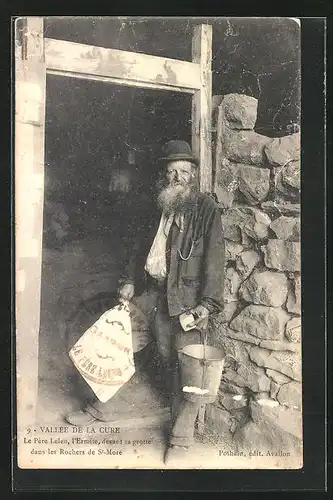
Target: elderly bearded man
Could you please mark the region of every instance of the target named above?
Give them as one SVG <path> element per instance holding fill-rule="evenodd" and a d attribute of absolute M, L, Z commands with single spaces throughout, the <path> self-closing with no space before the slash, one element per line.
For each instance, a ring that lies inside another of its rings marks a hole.
<path fill-rule="evenodd" d="M 173 420 L 165 462 L 169 463 L 172 458 L 182 456 L 193 442 L 194 428 L 200 404 L 183 399 L 179 380 L 177 351 L 190 344 L 201 343 L 201 330 L 207 328 L 209 315 L 222 310 L 224 282 L 224 242 L 219 209 L 213 199 L 199 191 L 196 184 L 198 161 L 192 154 L 190 146 L 184 141 L 173 140 L 167 143 L 162 150 L 163 177 L 158 184 L 156 210 L 151 211 L 150 230 L 139 236 L 134 247 L 133 256 L 128 265 L 126 275 L 119 290 L 120 297 L 138 304 L 145 312 L 149 318 L 153 337 L 156 342 L 173 411 Z M 82 425 L 90 423 L 95 419 L 104 420 L 112 420 L 112 401 L 103 404 L 97 400 L 82 411 L 68 416 L 68 421 L 73 424 Z M 185 332 L 180 325 L 179 316 L 187 310 L 195 314 L 194 329 Z M 136 299 L 140 286 L 145 282 L 145 291 Z"/>

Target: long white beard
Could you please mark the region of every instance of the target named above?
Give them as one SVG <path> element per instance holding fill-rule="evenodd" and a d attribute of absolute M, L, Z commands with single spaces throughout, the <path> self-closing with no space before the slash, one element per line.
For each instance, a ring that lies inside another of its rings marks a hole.
<path fill-rule="evenodd" d="M 177 213 L 183 210 L 187 210 L 190 202 L 193 189 L 191 185 L 174 184 L 170 184 L 159 192 L 157 199 L 159 207 L 168 215 L 172 213 Z"/>

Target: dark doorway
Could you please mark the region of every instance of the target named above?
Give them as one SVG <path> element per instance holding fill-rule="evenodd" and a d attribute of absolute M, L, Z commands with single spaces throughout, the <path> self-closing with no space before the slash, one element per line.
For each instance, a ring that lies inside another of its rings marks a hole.
<path fill-rule="evenodd" d="M 76 403 L 67 379 L 68 367 L 66 332 L 70 319 L 87 302 L 97 297 L 114 293 L 126 261 L 129 244 L 138 229 L 140 219 L 146 216 L 145 210 L 152 195 L 155 177 L 158 172 L 158 156 L 162 144 L 177 137 L 191 142 L 191 95 L 149 90 L 48 75 L 46 91 L 44 239 L 43 246 L 42 290 L 39 369 L 41 418 L 62 413 Z M 53 395 L 52 399 L 47 397 L 51 390 Z M 81 335 L 87 326 L 82 324 L 82 329 Z"/>
<path fill-rule="evenodd" d="M 54 76 L 48 76 L 47 81 L 46 114 L 46 143 L 45 147 L 46 161 L 45 175 L 46 181 L 45 197 L 47 201 L 62 204 L 70 219 L 68 230 L 70 237 L 89 237 L 104 229 L 109 233 L 112 220 L 119 223 L 119 217 L 110 217 L 110 207 L 124 197 L 123 209 L 131 212 L 131 206 L 136 200 L 136 194 L 151 196 L 150 189 L 158 166 L 156 162 L 161 145 L 168 140 L 178 138 L 191 141 L 191 96 L 184 94 L 140 89 Z M 121 223 L 116 228 L 124 227 L 124 210 L 120 216 Z M 114 237 L 119 231 L 112 231 Z"/>

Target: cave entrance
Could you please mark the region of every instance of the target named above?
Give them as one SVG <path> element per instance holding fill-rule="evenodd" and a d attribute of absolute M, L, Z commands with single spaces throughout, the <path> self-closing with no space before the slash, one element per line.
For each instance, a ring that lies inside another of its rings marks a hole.
<path fill-rule="evenodd" d="M 148 89 L 141 89 L 59 76 L 49 75 L 46 82 L 45 169 L 43 241 L 39 346 L 39 375 L 38 420 L 49 421 L 62 418 L 65 411 L 72 411 L 80 405 L 80 398 L 89 397 L 89 389 L 77 379 L 67 355 L 68 350 L 100 315 L 115 304 L 115 291 L 125 265 L 128 252 L 142 221 L 150 216 L 145 212 L 148 207 L 158 167 L 157 157 L 164 141 L 179 137 L 191 141 L 191 99 L 188 94 Z M 163 411 L 163 401 L 156 387 L 149 385 L 145 372 L 141 375 L 126 398 L 123 392 L 115 397 L 115 419 L 136 419 L 141 415 L 158 414 Z M 147 353 L 137 354 L 136 365 L 138 371 L 146 359 Z M 54 394 L 52 399 L 45 397 L 50 393 Z M 150 382 L 155 378 L 151 373 Z"/>
<path fill-rule="evenodd" d="M 44 180 L 54 187 L 57 183 L 68 206 L 77 206 L 81 203 L 74 191 L 86 183 L 85 191 L 88 219 L 92 225 L 91 234 L 109 226 L 102 220 L 92 223 L 92 215 L 101 213 L 91 208 L 97 200 L 106 202 L 107 196 L 92 197 L 87 194 L 94 187 L 89 185 L 90 179 L 98 182 L 98 175 L 91 176 L 83 174 L 97 168 L 101 170 L 100 186 L 95 189 L 105 190 L 113 163 L 130 166 L 137 165 L 139 155 L 135 155 L 135 149 L 143 149 L 144 166 L 148 167 L 153 158 L 147 156 L 148 147 L 144 147 L 140 138 L 134 139 L 124 147 L 123 137 L 116 140 L 114 144 L 103 143 L 109 154 L 99 154 L 98 149 L 92 150 L 91 156 L 72 158 L 74 144 L 69 135 L 57 130 L 62 139 L 54 149 L 54 156 L 43 156 L 50 154 L 47 131 L 47 106 L 46 101 L 48 86 L 61 87 L 60 81 L 83 82 L 107 87 L 111 85 L 146 91 L 145 99 L 155 99 L 147 96 L 157 91 L 185 94 L 191 98 L 191 129 L 190 136 L 193 150 L 200 160 L 199 182 L 201 191 L 211 192 L 212 176 L 211 139 L 211 62 L 212 28 L 209 24 L 195 27 L 192 42 L 192 62 L 144 54 L 90 46 L 62 40 L 43 38 L 43 17 L 19 18 L 16 33 L 15 56 L 15 176 L 16 272 L 16 329 L 18 416 L 18 428 L 35 422 L 38 390 L 39 352 L 41 308 L 48 315 L 50 310 L 44 310 L 40 300 L 41 296 L 43 249 L 43 228 L 48 186 L 44 190 Z M 85 116 L 66 125 L 75 138 L 74 127 L 78 135 L 77 150 L 87 151 L 89 144 L 81 134 L 84 127 L 89 125 L 92 104 L 83 99 L 77 102 L 77 109 L 86 110 Z M 84 219 L 84 207 L 74 208 L 77 215 L 75 229 L 77 233 L 73 240 L 84 231 L 87 223 Z M 158 126 L 154 132 L 160 135 L 161 142 L 173 138 Z M 66 267 L 70 268 L 78 264 L 77 246 L 72 261 L 66 258 Z M 53 189 L 53 202 L 57 204 L 57 189 Z M 56 171 L 65 172 L 66 182 L 63 175 L 56 179 Z M 57 104 L 66 112 L 61 96 Z M 101 126 L 100 133 L 106 139 L 106 130 Z M 118 175 L 118 185 L 124 185 L 122 177 Z M 55 273 L 58 280 L 61 270 L 61 265 Z M 155 140 L 153 130 L 148 138 Z M 116 147 L 118 156 L 112 160 Z M 74 186 L 71 191 L 71 173 Z M 91 236 L 92 244 L 96 240 Z"/>

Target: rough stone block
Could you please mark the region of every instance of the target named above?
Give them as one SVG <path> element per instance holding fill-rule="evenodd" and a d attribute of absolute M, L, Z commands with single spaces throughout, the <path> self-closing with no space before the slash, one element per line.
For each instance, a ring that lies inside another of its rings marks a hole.
<path fill-rule="evenodd" d="M 284 310 L 277 308 L 259 305 L 249 305 L 242 310 L 232 321 L 229 325 L 232 329 L 258 337 L 262 339 L 282 339 L 284 334 L 285 326 L 290 317 Z"/>
<path fill-rule="evenodd" d="M 238 302 L 239 300 L 238 295 L 238 291 L 241 283 L 241 279 L 237 272 L 234 268 L 228 268 L 225 272 L 225 280 L 224 297 L 224 301 L 228 303 L 229 302 Z"/>
<path fill-rule="evenodd" d="M 250 404 L 250 414 L 254 422 L 259 423 L 262 421 L 266 421 L 285 432 L 290 434 L 301 440 L 302 438 L 302 415 L 299 410 L 287 408 L 281 405 L 275 406 L 261 405 L 251 399 Z"/>
<path fill-rule="evenodd" d="M 224 155 L 230 160 L 239 163 L 262 166 L 266 160 L 264 154 L 264 149 L 272 140 L 272 139 L 252 131 L 236 131 L 224 126 L 222 139 Z"/>
<path fill-rule="evenodd" d="M 234 242 L 235 241 L 226 240 L 225 243 L 225 255 L 226 261 L 235 261 L 237 257 L 244 249 L 242 245 Z"/>
<path fill-rule="evenodd" d="M 281 373 L 277 371 L 267 368 L 266 370 L 266 374 L 276 383 L 280 385 L 282 385 L 291 381 L 292 379 Z"/>
<path fill-rule="evenodd" d="M 265 374 L 264 370 L 261 369 L 253 364 L 250 363 L 246 364 L 239 365 L 240 373 L 230 369 L 226 369 L 223 373 L 221 380 L 223 383 L 244 388 L 252 392 L 256 392 L 269 391 L 271 381 Z"/>
<path fill-rule="evenodd" d="M 221 107 L 225 121 L 229 128 L 234 129 L 250 130 L 254 128 L 256 122 L 257 116 L 258 100 L 253 97 L 242 94 L 233 93 L 235 94 L 231 94 L 225 95 L 222 102 Z"/>
<path fill-rule="evenodd" d="M 274 240 L 269 240 L 267 244 L 261 247 L 264 254 L 265 265 L 270 268 L 276 269 L 282 271 L 289 271 L 294 272 L 300 271 L 300 243 L 294 242 L 285 241 L 278 239 Z"/>
<path fill-rule="evenodd" d="M 297 314 L 301 314 L 301 279 L 298 275 L 298 277 L 295 277 L 295 278 L 291 284 L 288 295 L 287 304 L 287 310 L 292 313 Z"/>
<path fill-rule="evenodd" d="M 237 429 L 234 435 L 233 442 L 246 452 L 249 453 L 258 450 L 266 457 L 273 457 L 275 467 L 283 468 L 284 463 L 290 463 L 290 456 L 293 456 L 293 465 L 297 468 L 302 466 L 302 447 L 301 436 L 297 433 L 299 420 L 295 419 L 293 414 L 288 413 L 287 415 L 281 414 L 279 407 L 273 408 L 261 405 L 257 402 L 251 402 L 250 411 L 251 417 L 245 425 Z M 259 408 L 256 413 L 252 409 L 252 405 L 257 405 Z M 264 412 L 260 409 L 264 408 Z"/>
<path fill-rule="evenodd" d="M 287 216 L 298 217 L 299 219 L 300 213 L 300 204 L 296 203 L 292 203 L 284 201 L 283 203 L 279 203 L 276 201 L 267 201 L 261 203 L 261 209 L 271 217 L 276 218 L 282 214 Z"/>
<path fill-rule="evenodd" d="M 291 135 L 272 139 L 265 147 L 264 151 L 270 165 L 275 166 L 283 166 L 292 161 L 300 159 L 300 134 L 296 133 Z"/>
<path fill-rule="evenodd" d="M 219 338 L 216 344 L 218 348 L 220 345 L 228 356 L 225 361 L 225 370 L 230 365 L 238 367 L 238 363 L 247 363 L 249 359 L 248 352 L 249 346 L 244 342 L 232 339 L 227 336 L 230 329 L 223 324 L 219 329 Z M 234 360 L 234 363 L 231 362 Z"/>
<path fill-rule="evenodd" d="M 271 220 L 268 215 L 261 211 L 255 208 L 247 207 L 249 208 L 241 208 L 244 215 L 242 230 L 250 237 L 256 240 L 256 241 L 267 238 L 268 234 L 268 230 Z"/>
<path fill-rule="evenodd" d="M 269 392 L 267 391 L 265 392 L 261 392 L 255 393 L 252 398 L 259 402 L 264 400 L 266 401 L 270 399 Z M 273 400 L 272 403 L 274 404 Z"/>
<path fill-rule="evenodd" d="M 222 314 L 223 317 L 222 320 L 223 323 L 229 323 L 230 321 L 233 317 L 236 312 L 239 305 L 239 303 L 237 302 L 225 302 Z"/>
<path fill-rule="evenodd" d="M 215 431 L 214 435 L 216 443 L 220 442 L 223 443 L 223 449 L 227 452 L 228 448 L 235 453 L 235 443 L 231 441 L 232 436 L 237 429 L 242 427 L 249 419 L 249 410 L 247 405 L 239 408 L 228 410 L 219 403 L 206 405 L 206 409 L 205 422 L 207 426 Z"/>
<path fill-rule="evenodd" d="M 272 357 L 274 357 L 279 363 L 289 369 L 293 379 L 300 382 L 302 379 L 302 360 L 300 344 L 293 344 L 299 347 L 298 348 L 297 352 L 277 351 L 272 353 Z M 290 377 L 289 373 L 279 370 L 280 371 Z"/>
<path fill-rule="evenodd" d="M 274 272 L 267 270 L 255 270 L 251 275 L 241 286 L 239 291 L 240 297 L 244 299 L 247 302 L 260 305 L 264 305 L 276 307 L 282 306 L 285 302 L 287 298 L 288 286 L 288 281 L 286 276 L 282 273 Z"/>
<path fill-rule="evenodd" d="M 230 338 L 255 345 L 260 345 L 260 343 L 261 339 L 252 335 L 243 332 L 235 331 L 229 328 L 226 334 L 229 338 Z"/>
<path fill-rule="evenodd" d="M 298 242 L 300 241 L 300 219 L 292 217 L 281 216 L 276 219 L 271 223 L 270 227 L 276 235 L 278 239 L 291 241 Z"/>
<path fill-rule="evenodd" d="M 295 161 L 288 163 L 284 168 L 283 166 L 282 175 L 282 180 L 283 184 L 288 185 L 295 189 L 300 190 L 301 186 L 300 163 L 300 161 Z"/>
<path fill-rule="evenodd" d="M 268 392 L 270 389 L 271 380 L 267 376 L 264 369 L 255 365 L 251 362 L 239 364 L 237 370 L 237 374 L 243 378 L 246 382 L 246 386 L 253 392 L 259 393 L 264 392 Z"/>
<path fill-rule="evenodd" d="M 241 231 L 241 242 L 244 248 L 248 249 L 254 249 L 256 245 L 256 241 L 254 239 L 249 237 L 244 231 Z"/>
<path fill-rule="evenodd" d="M 301 409 L 302 407 L 302 384 L 298 382 L 292 381 L 292 382 L 282 385 L 277 395 L 277 399 L 281 404 L 290 408 Z"/>
<path fill-rule="evenodd" d="M 299 193 L 301 186 L 300 160 L 297 161 L 292 161 L 288 163 L 284 166 L 277 169 L 277 172 L 279 176 L 279 181 L 283 187 L 287 188 L 291 188 Z"/>
<path fill-rule="evenodd" d="M 220 404 L 229 411 L 242 408 L 248 406 L 248 398 L 247 398 L 243 395 L 240 396 L 242 397 L 234 397 L 235 395 L 228 393 L 224 393 L 220 391 L 219 394 L 218 399 Z"/>
<path fill-rule="evenodd" d="M 288 341 L 296 343 L 300 343 L 301 341 L 301 318 L 299 317 L 297 318 L 293 318 L 287 323 L 285 331 L 285 335 Z"/>
<path fill-rule="evenodd" d="M 270 397 L 274 399 L 276 399 L 276 397 L 279 391 L 280 387 L 280 385 L 273 381 L 271 382 L 270 391 Z"/>
<path fill-rule="evenodd" d="M 222 214 L 221 219 L 225 238 L 238 243 L 242 243 L 242 233 L 255 240 L 260 240 L 268 237 L 268 229 L 271 223 L 271 220 L 267 214 L 253 207 L 237 206 L 239 207 L 233 207 L 227 210 Z"/>
<path fill-rule="evenodd" d="M 237 429 L 241 429 L 249 420 L 250 416 L 249 414 L 249 410 L 248 406 L 230 411 L 230 414 L 232 418 L 232 426 L 230 430 L 233 434 L 235 433 Z M 232 449 L 234 450 L 234 444 L 235 444 L 233 439 L 233 445 Z"/>
<path fill-rule="evenodd" d="M 291 342 L 265 339 L 261 339 L 252 335 L 242 332 L 234 331 L 229 328 L 226 335 L 230 338 L 262 347 L 269 350 L 298 352 L 299 347 Z"/>
<path fill-rule="evenodd" d="M 220 207 L 224 209 L 231 207 L 233 203 L 235 197 L 235 193 L 238 187 L 238 180 L 237 173 L 233 171 L 230 167 L 230 163 L 227 159 L 223 158 L 219 169 L 217 169 L 216 176 L 215 191 Z"/>
<path fill-rule="evenodd" d="M 221 216 L 221 220 L 224 234 L 224 237 L 229 240 L 236 242 L 241 243 L 242 239 L 241 232 L 241 227 L 243 223 L 244 219 L 244 214 L 237 208 L 231 208 L 225 211 Z"/>
<path fill-rule="evenodd" d="M 281 198 L 283 200 L 288 200 L 292 202 L 299 202 L 300 198 L 300 189 L 295 188 L 285 183 L 284 179 L 284 169 L 287 167 L 273 167 L 274 178 L 275 192 L 276 196 Z"/>
<path fill-rule="evenodd" d="M 221 383 L 223 383 L 229 385 L 236 386 L 242 388 L 248 388 L 246 380 L 238 374 L 235 370 L 228 367 L 229 368 L 224 368 L 224 370 L 221 379 Z"/>
<path fill-rule="evenodd" d="M 252 347 L 249 351 L 249 355 L 251 360 L 259 366 L 271 369 L 281 373 L 292 379 L 297 381 L 301 381 L 301 353 L 288 353 L 276 351 L 272 353 L 265 349 L 258 347 Z"/>
<path fill-rule="evenodd" d="M 247 165 L 238 164 L 234 166 L 235 173 L 236 171 L 238 178 L 238 187 L 240 191 L 251 205 L 255 205 L 264 200 L 267 196 L 269 192 L 270 188 L 270 173 L 269 169 L 261 168 L 256 167 Z"/>
<path fill-rule="evenodd" d="M 297 345 L 290 342 L 284 341 L 272 340 L 264 339 L 260 341 L 259 346 L 266 349 L 274 351 L 284 351 L 297 352 L 299 351 L 299 347 Z"/>
<path fill-rule="evenodd" d="M 260 261 L 261 257 L 256 251 L 252 250 L 247 250 L 249 251 L 244 251 L 236 255 L 236 268 L 242 280 L 245 280 L 251 273 L 255 267 Z"/>
<path fill-rule="evenodd" d="M 229 381 L 224 381 L 222 377 L 220 385 L 220 390 L 225 393 L 230 393 L 236 395 L 246 395 L 248 392 L 248 388 L 244 387 L 240 387 L 236 385 Z"/>

